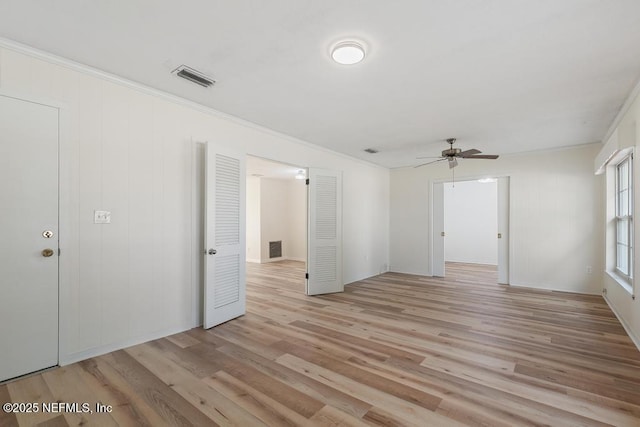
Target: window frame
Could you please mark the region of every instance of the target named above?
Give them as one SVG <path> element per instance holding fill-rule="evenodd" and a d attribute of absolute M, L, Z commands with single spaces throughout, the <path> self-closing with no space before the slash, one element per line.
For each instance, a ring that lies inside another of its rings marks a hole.
<path fill-rule="evenodd" d="M 629 153 L 615 165 L 615 214 L 614 218 L 615 222 L 615 273 L 631 286 L 634 274 L 633 267 L 633 255 L 634 251 L 633 242 L 634 231 L 633 220 L 634 213 L 633 204 L 633 153 Z M 626 246 L 625 254 L 627 271 L 620 269 L 620 246 Z M 626 243 L 621 242 L 619 229 L 622 222 L 627 222 L 626 231 Z M 623 207 L 623 199 L 622 195 L 626 192 L 626 206 Z M 626 165 L 626 175 L 623 171 Z"/>

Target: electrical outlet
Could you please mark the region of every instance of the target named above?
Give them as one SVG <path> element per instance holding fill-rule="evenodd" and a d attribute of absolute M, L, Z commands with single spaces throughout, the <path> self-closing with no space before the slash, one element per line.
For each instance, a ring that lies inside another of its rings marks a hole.
<path fill-rule="evenodd" d="M 592 266 L 587 266 L 586 269 L 586 273 L 588 274 L 592 274 Z"/>
<path fill-rule="evenodd" d="M 111 212 L 109 211 L 95 210 L 94 213 L 94 223 L 97 224 L 110 224 L 111 222 Z"/>

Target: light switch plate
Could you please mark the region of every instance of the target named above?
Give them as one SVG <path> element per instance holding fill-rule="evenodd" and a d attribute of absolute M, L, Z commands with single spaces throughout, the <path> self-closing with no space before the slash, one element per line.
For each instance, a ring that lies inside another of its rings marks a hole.
<path fill-rule="evenodd" d="M 94 213 L 94 223 L 97 224 L 110 224 L 111 222 L 111 211 L 95 210 Z"/>

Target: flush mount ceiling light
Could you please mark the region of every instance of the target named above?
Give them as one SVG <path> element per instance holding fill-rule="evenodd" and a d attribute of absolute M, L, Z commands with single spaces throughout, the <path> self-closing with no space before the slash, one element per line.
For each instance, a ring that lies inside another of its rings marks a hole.
<path fill-rule="evenodd" d="M 492 183 L 496 182 L 496 179 L 494 178 L 484 178 L 476 180 L 480 183 Z"/>
<path fill-rule="evenodd" d="M 295 179 L 301 180 L 306 178 L 306 176 L 304 170 L 298 170 L 297 174 L 295 175 Z"/>
<path fill-rule="evenodd" d="M 353 41 L 344 41 L 336 44 L 331 51 L 331 57 L 336 62 L 343 65 L 352 65 L 361 62 L 365 56 L 365 52 L 364 48 L 360 43 Z"/>

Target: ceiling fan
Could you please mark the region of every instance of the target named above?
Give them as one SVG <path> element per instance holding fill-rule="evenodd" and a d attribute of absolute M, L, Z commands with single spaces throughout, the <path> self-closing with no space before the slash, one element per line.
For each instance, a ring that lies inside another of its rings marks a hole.
<path fill-rule="evenodd" d="M 456 142 L 456 138 L 449 138 L 445 140 L 450 146 L 450 148 L 443 150 L 440 157 L 435 160 L 415 166 L 415 167 L 419 167 L 442 161 L 447 159 L 450 170 L 458 165 L 457 158 L 470 159 L 497 159 L 499 155 L 480 155 L 481 151 L 475 149 L 471 149 L 463 151 L 458 148 L 453 148 L 453 144 Z M 418 159 L 434 158 L 436 157 L 418 157 Z"/>

